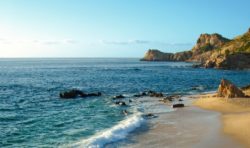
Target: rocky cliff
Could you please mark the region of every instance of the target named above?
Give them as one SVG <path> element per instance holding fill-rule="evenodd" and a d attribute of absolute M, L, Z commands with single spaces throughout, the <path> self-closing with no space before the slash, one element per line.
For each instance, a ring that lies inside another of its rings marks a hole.
<path fill-rule="evenodd" d="M 250 69 L 250 29 L 246 33 L 231 40 L 226 38 L 219 34 L 201 34 L 197 41 L 195 46 L 191 50 L 177 53 L 164 53 L 158 50 L 148 50 L 144 57 L 140 60 L 147 61 L 178 61 L 197 62 L 201 62 L 200 66 L 207 68 L 230 69 Z"/>

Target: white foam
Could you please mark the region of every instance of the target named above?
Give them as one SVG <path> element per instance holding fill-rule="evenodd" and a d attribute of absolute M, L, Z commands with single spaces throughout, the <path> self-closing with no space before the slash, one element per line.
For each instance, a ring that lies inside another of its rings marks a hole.
<path fill-rule="evenodd" d="M 117 141 L 123 139 L 131 132 L 142 124 L 144 120 L 141 115 L 142 114 L 138 113 L 128 117 L 128 118 L 120 122 L 116 125 L 109 129 L 105 131 L 97 133 L 97 134 L 87 139 L 85 139 L 71 145 L 69 146 L 71 147 L 75 147 L 94 148 L 99 148 L 104 146 L 105 144 Z"/>

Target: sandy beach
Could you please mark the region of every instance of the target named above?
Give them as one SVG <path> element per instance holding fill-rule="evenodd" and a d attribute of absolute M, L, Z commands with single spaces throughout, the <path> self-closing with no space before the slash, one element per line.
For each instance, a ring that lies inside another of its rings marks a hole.
<path fill-rule="evenodd" d="M 250 126 L 249 128 L 250 122 L 250 99 L 248 98 L 233 98 L 229 99 L 223 98 L 219 98 L 214 94 L 209 94 L 205 95 L 201 95 L 194 97 L 199 99 L 194 102 L 194 105 L 200 107 L 200 108 L 218 112 L 222 114 L 221 115 L 222 130 L 225 134 L 229 135 L 241 143 L 246 147 L 250 147 Z M 246 92 L 244 93 L 249 95 L 249 91 L 244 91 Z"/>
<path fill-rule="evenodd" d="M 205 110 L 195 106 L 191 103 L 194 101 L 193 98 L 185 97 L 184 101 L 187 106 L 183 108 L 179 108 L 172 112 L 165 113 L 161 113 L 155 114 L 159 117 L 152 119 L 148 120 L 148 128 L 150 129 L 144 131 L 137 134 L 132 134 L 128 136 L 130 142 L 124 141 L 118 142 L 117 145 L 108 145 L 105 147 L 117 147 L 115 146 L 124 147 L 131 147 L 135 148 L 144 147 L 148 147 L 153 148 L 158 147 L 177 148 L 175 147 L 188 148 L 201 148 L 199 147 L 208 148 L 215 147 L 238 148 L 242 148 L 245 146 L 231 136 L 223 132 L 223 125 L 221 121 L 221 117 L 222 113 L 215 111 L 209 110 Z M 166 105 L 165 103 L 161 105 Z"/>

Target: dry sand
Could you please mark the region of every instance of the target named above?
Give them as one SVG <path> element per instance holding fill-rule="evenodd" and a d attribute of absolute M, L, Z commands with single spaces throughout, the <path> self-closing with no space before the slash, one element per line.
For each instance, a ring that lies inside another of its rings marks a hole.
<path fill-rule="evenodd" d="M 233 98 L 235 99 L 218 98 L 214 95 L 216 94 L 211 94 L 207 95 L 201 95 L 194 97 L 199 99 L 194 102 L 194 105 L 204 109 L 206 109 L 219 112 L 222 114 L 221 118 L 222 120 L 223 128 L 222 128 L 224 132 L 240 142 L 246 147 L 250 147 L 250 98 Z M 246 93 L 249 95 L 248 93 L 249 91 Z"/>

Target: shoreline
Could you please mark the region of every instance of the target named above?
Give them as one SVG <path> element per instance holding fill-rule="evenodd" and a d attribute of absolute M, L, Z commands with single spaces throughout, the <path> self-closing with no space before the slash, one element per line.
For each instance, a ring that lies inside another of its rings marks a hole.
<path fill-rule="evenodd" d="M 186 107 L 182 108 L 177 108 L 175 111 L 171 112 L 160 113 L 156 114 L 158 117 L 153 119 L 149 119 L 147 125 L 148 126 L 146 130 L 141 127 L 134 132 L 130 133 L 126 139 L 118 142 L 106 145 L 105 147 L 111 148 L 114 147 L 130 147 L 134 148 L 147 147 L 168 147 L 197 148 L 201 147 L 205 148 L 216 147 L 226 147 L 231 148 L 237 147 L 239 148 L 244 147 L 240 142 L 236 140 L 232 137 L 222 132 L 223 125 L 221 121 L 221 113 L 215 111 L 202 109 L 193 105 L 193 100 L 192 96 L 184 96 L 183 99 Z M 161 103 L 166 106 L 167 104 Z"/>

